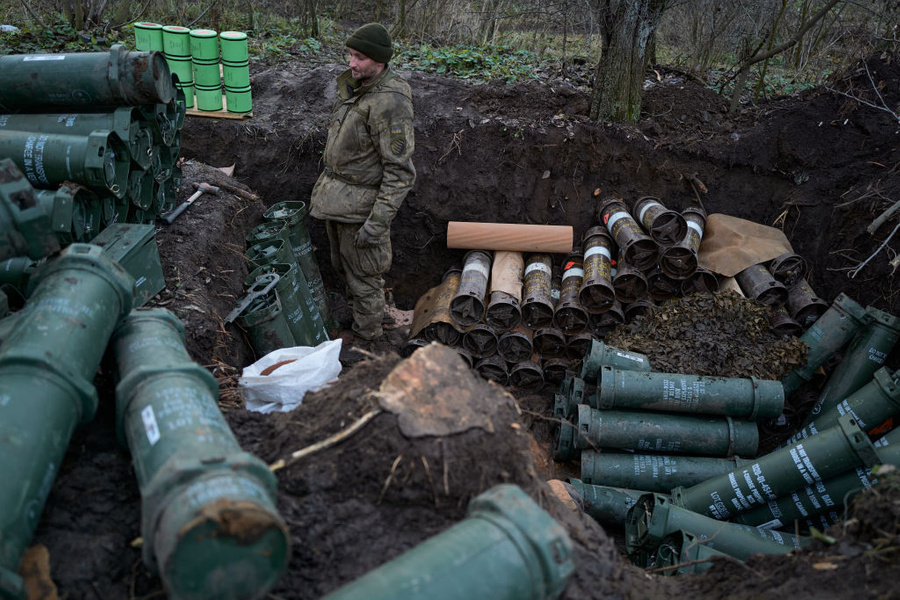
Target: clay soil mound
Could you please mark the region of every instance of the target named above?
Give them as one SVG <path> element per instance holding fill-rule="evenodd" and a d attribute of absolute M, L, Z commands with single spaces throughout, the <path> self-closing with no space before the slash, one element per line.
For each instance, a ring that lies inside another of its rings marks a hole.
<path fill-rule="evenodd" d="M 471 84 L 420 73 L 405 73 L 415 94 L 417 184 L 398 214 L 392 233 L 395 258 L 388 282 L 393 306 L 407 311 L 463 253 L 445 248 L 448 220 L 566 224 L 579 235 L 595 223 L 596 195 L 657 196 L 675 210 L 701 202 L 709 213 L 719 212 L 779 227 L 811 266 L 810 285 L 829 303 L 842 291 L 860 303 L 900 315 L 890 243 L 863 266 L 897 225 L 892 219 L 871 235 L 865 228 L 900 196 L 900 125 L 892 114 L 824 89 L 727 114 L 725 101 L 690 79 L 661 70 L 648 82 L 642 119 L 636 126 L 597 125 L 586 118 L 588 92 L 565 83 Z M 602 527 L 560 504 L 543 481 L 568 472 L 547 459 L 552 385 L 528 394 L 483 382 L 453 358 L 444 367 L 480 394 L 471 409 L 491 425 L 421 437 L 407 435 L 395 413 L 382 412 L 344 441 L 277 471 L 279 482 L 278 506 L 290 529 L 293 545 L 290 566 L 270 598 L 317 598 L 459 521 L 469 499 L 499 482 L 517 483 L 566 527 L 575 543 L 577 572 L 565 598 L 739 597 L 744 598 L 898 597 L 897 483 L 862 494 L 845 524 L 827 532 L 836 539 L 785 557 L 761 557 L 742 564 L 719 560 L 705 575 L 670 577 L 647 574 L 627 563 Z M 335 386 L 307 396 L 299 409 L 288 414 L 262 415 L 245 411 L 235 383 L 241 369 L 257 359 L 241 329 L 222 320 L 243 292 L 245 237 L 269 206 L 283 200 L 307 200 L 319 171 L 336 65 L 312 66 L 297 63 L 253 72 L 253 117 L 241 120 L 189 117 L 182 132 L 185 181 L 178 200 L 184 200 L 201 180 L 223 188 L 219 196 L 204 196 L 170 226 L 161 225 L 157 236 L 168 287 L 154 302 L 173 311 L 186 325 L 188 351 L 221 382 L 220 407 L 244 447 L 269 463 L 336 433 L 378 406 L 377 392 L 391 371 L 405 368 L 397 355 L 405 334 L 397 329 L 370 355 L 345 347 L 345 371 Z M 113 384 L 105 367 L 96 380 L 102 404 L 94 423 L 77 430 L 33 541 L 47 547 L 60 598 L 150 598 L 163 596 L 161 582 L 144 568 L 135 540 L 140 536 L 140 497 L 127 451 L 115 441 Z M 347 318 L 341 283 L 330 267 L 322 223 L 308 222 L 329 297 L 339 317 Z M 895 55 L 872 56 L 868 63 L 888 107 L 900 106 L 900 68 Z M 834 82 L 834 88 L 874 99 L 861 70 Z M 233 177 L 216 169 L 235 164 Z"/>

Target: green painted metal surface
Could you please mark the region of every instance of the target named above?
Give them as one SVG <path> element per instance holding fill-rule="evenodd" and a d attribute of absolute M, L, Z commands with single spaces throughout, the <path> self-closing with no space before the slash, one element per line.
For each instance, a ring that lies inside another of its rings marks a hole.
<path fill-rule="evenodd" d="M 651 369 L 649 358 L 645 354 L 623 350 L 609 346 L 599 340 L 593 339 L 589 352 L 584 358 L 580 375 L 585 381 L 597 384 L 601 366 L 609 366 L 617 369 L 648 373 Z"/>
<path fill-rule="evenodd" d="M 125 144 L 116 133 L 106 130 L 97 130 L 86 136 L 80 135 L 56 134 L 0 129 L 0 154 L 12 160 L 35 188 L 50 189 L 69 182 L 81 184 L 99 192 L 121 198 L 125 196 L 130 162 L 129 154 Z"/>
<path fill-rule="evenodd" d="M 692 486 L 752 462 L 739 457 L 725 458 L 652 454 L 624 453 L 585 449 L 580 453 L 581 481 L 591 484 L 666 493 L 679 486 Z"/>
<path fill-rule="evenodd" d="M 93 244 L 103 247 L 104 251 L 127 271 L 135 280 L 133 308 L 140 307 L 165 288 L 165 279 L 161 264 L 155 233 L 155 226 L 150 224 L 115 223 L 107 227 L 92 240 Z"/>
<path fill-rule="evenodd" d="M 306 224 L 306 218 L 308 211 L 306 203 L 301 201 L 284 201 L 272 205 L 264 214 L 264 219 L 271 222 L 276 221 L 287 222 L 288 230 L 289 250 L 293 253 L 294 261 L 283 262 L 296 262 L 306 279 L 312 297 L 326 326 L 330 330 L 335 325 L 319 267 L 313 250 L 312 243 Z"/>
<path fill-rule="evenodd" d="M 218 408 L 218 384 L 208 371 L 192 361 L 184 346 L 184 327 L 172 313 L 164 309 L 133 310 L 117 327 L 111 344 L 115 356 L 118 380 L 116 391 L 117 423 L 120 434 L 130 449 L 142 498 L 143 561 L 152 571 L 159 574 L 171 599 L 247 599 L 264 597 L 285 570 L 289 555 L 289 533 L 275 506 L 276 478 L 262 461 L 242 450 Z"/>
<path fill-rule="evenodd" d="M 38 259 L 58 251 L 60 247 L 59 242 L 54 232 L 51 217 L 40 203 L 33 187 L 19 167 L 11 159 L 3 158 L 0 162 L 0 260 L 26 255 L 34 259 Z"/>
<path fill-rule="evenodd" d="M 837 297 L 829 308 L 799 339 L 809 347 L 806 365 L 793 371 L 782 379 L 785 398 L 789 397 L 806 382 L 810 380 L 814 372 L 836 351 L 853 338 L 856 332 L 864 323 L 865 311 L 858 303 L 842 293 Z"/>
<path fill-rule="evenodd" d="M 623 526 L 627 520 L 628 511 L 637 503 L 638 499 L 647 494 L 646 490 L 639 490 L 599 485 L 589 484 L 577 479 L 568 479 L 570 483 L 578 494 L 581 501 L 584 512 L 602 524 Z"/>
<path fill-rule="evenodd" d="M 296 345 L 313 346 L 328 340 L 328 335 L 318 309 L 310 295 L 304 276 L 295 265 L 284 263 L 273 263 L 266 265 L 262 265 L 251 271 L 245 281 L 245 286 L 249 288 L 255 283 L 258 277 L 266 273 L 275 273 L 279 274 L 279 280 L 275 287 Z"/>
<path fill-rule="evenodd" d="M 44 54 L 24 54 L 0 56 L 0 78 L 5 83 L 0 89 L 0 111 L 11 112 L 20 109 L 34 110 L 39 107 L 62 107 L 132 106 L 170 102 L 175 94 L 169 68 L 163 55 L 157 52 L 126 51 L 123 45 L 115 45 L 107 52 L 91 52 Z"/>
<path fill-rule="evenodd" d="M 610 409 L 615 408 L 728 416 L 756 421 L 777 417 L 782 413 L 784 405 L 784 392 L 781 382 L 762 380 L 755 378 L 732 378 L 666 373 L 629 371 L 604 365 L 599 368 L 599 386 L 591 405 L 600 409 Z"/>
<path fill-rule="evenodd" d="M 700 538 L 688 532 L 679 530 L 665 537 L 660 544 L 655 553 L 654 560 L 654 573 L 666 576 L 670 576 L 678 574 L 701 573 L 709 569 L 714 558 L 730 556 L 725 553 L 706 546 Z"/>
<path fill-rule="evenodd" d="M 717 519 L 728 519 L 736 514 L 756 508 L 805 486 L 834 477 L 859 466 L 870 466 L 881 461 L 872 443 L 849 415 L 840 419 L 838 425 L 809 438 L 770 453 L 757 459 L 750 464 L 693 486 L 676 488 L 672 491 L 673 503 Z"/>
<path fill-rule="evenodd" d="M 719 521 L 678 506 L 664 496 L 657 494 L 649 494 L 640 498 L 630 513 L 625 534 L 626 549 L 633 560 L 645 553 L 653 553 L 666 537 L 678 531 L 686 531 L 694 535 L 709 547 L 732 556 L 740 560 L 745 560 L 754 554 L 787 553 L 811 543 L 811 539 L 772 530 Z M 648 559 L 644 558 L 635 562 L 646 563 Z"/>
<path fill-rule="evenodd" d="M 871 488 L 877 481 L 869 467 L 859 466 L 844 473 L 823 481 L 817 481 L 768 502 L 762 506 L 733 516 L 732 520 L 744 524 L 776 529 L 793 529 L 795 520 L 805 527 L 814 526 L 822 530 L 846 517 L 846 507 L 856 494 L 862 490 Z M 895 429 L 874 443 L 881 464 L 900 466 L 900 429 Z"/>
<path fill-rule="evenodd" d="M 535 600 L 559 598 L 575 569 L 572 544 L 565 530 L 518 487 L 506 484 L 497 486 L 478 496 L 470 502 L 467 517 L 452 527 L 327 596 L 327 600 L 385 600 L 402 598 L 406 600 L 471 600 L 475 598 L 489 598 L 493 600 Z"/>
<path fill-rule="evenodd" d="M 900 319 L 886 312 L 870 306 L 866 308 L 865 324 L 851 340 L 841 361 L 831 374 L 826 385 L 809 414 L 806 423 L 818 419 L 819 415 L 837 407 L 837 405 L 872 379 L 874 373 L 884 364 L 900 336 Z"/>
<path fill-rule="evenodd" d="M 760 440 L 756 423 L 734 420 L 729 417 L 711 417 L 615 410 L 598 410 L 583 404 L 578 406 L 575 445 L 577 449 L 604 448 L 614 448 L 654 453 L 658 452 L 723 457 L 738 455 L 749 456 L 755 455 Z"/>
<path fill-rule="evenodd" d="M 894 415 L 900 413 L 900 385 L 898 381 L 900 373 L 896 372 L 892 374 L 888 368 L 882 366 L 874 375 L 870 382 L 831 408 L 823 412 L 789 439 L 787 443 L 793 443 L 816 434 L 837 424 L 840 417 L 847 414 L 852 416 L 862 430 L 870 431 Z"/>
<path fill-rule="evenodd" d="M 76 425 L 90 421 L 96 412 L 98 397 L 92 382 L 117 320 L 130 309 L 133 281 L 122 268 L 107 258 L 99 247 L 73 243 L 55 259 L 45 264 L 30 280 L 29 301 L 17 315 L 17 321 L 0 348 L 0 451 L 4 484 L 0 489 L 0 578 L 15 580 L 15 572 L 32 536 Z"/>

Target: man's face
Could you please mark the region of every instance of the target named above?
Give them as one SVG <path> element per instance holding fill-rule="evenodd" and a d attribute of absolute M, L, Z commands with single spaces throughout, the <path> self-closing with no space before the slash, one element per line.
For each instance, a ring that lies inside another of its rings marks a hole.
<path fill-rule="evenodd" d="M 377 62 L 354 49 L 349 49 L 349 64 L 353 78 L 362 81 L 364 83 L 378 75 L 384 69 L 385 63 Z"/>

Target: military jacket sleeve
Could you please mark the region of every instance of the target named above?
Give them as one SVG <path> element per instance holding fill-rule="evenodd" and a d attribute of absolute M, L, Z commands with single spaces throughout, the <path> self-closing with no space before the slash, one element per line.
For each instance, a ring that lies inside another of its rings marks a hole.
<path fill-rule="evenodd" d="M 414 150 L 413 109 L 410 89 L 405 80 L 388 70 L 368 88 L 354 95 L 344 88 L 347 79 L 338 78 L 338 97 L 334 104 L 325 152 L 325 171 L 316 183 L 311 200 L 311 216 L 346 222 L 365 222 L 370 234 L 376 237 L 385 236 L 396 213 L 415 181 L 415 170 L 411 158 Z"/>

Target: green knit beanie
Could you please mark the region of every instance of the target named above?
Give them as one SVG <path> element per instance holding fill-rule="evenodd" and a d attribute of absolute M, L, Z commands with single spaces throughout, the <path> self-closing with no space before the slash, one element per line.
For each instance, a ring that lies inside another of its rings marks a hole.
<path fill-rule="evenodd" d="M 369 23 L 357 29 L 347 40 L 345 45 L 360 52 L 369 58 L 377 62 L 388 63 L 391 58 L 393 53 L 391 36 L 387 30 L 381 24 L 375 23 Z"/>

